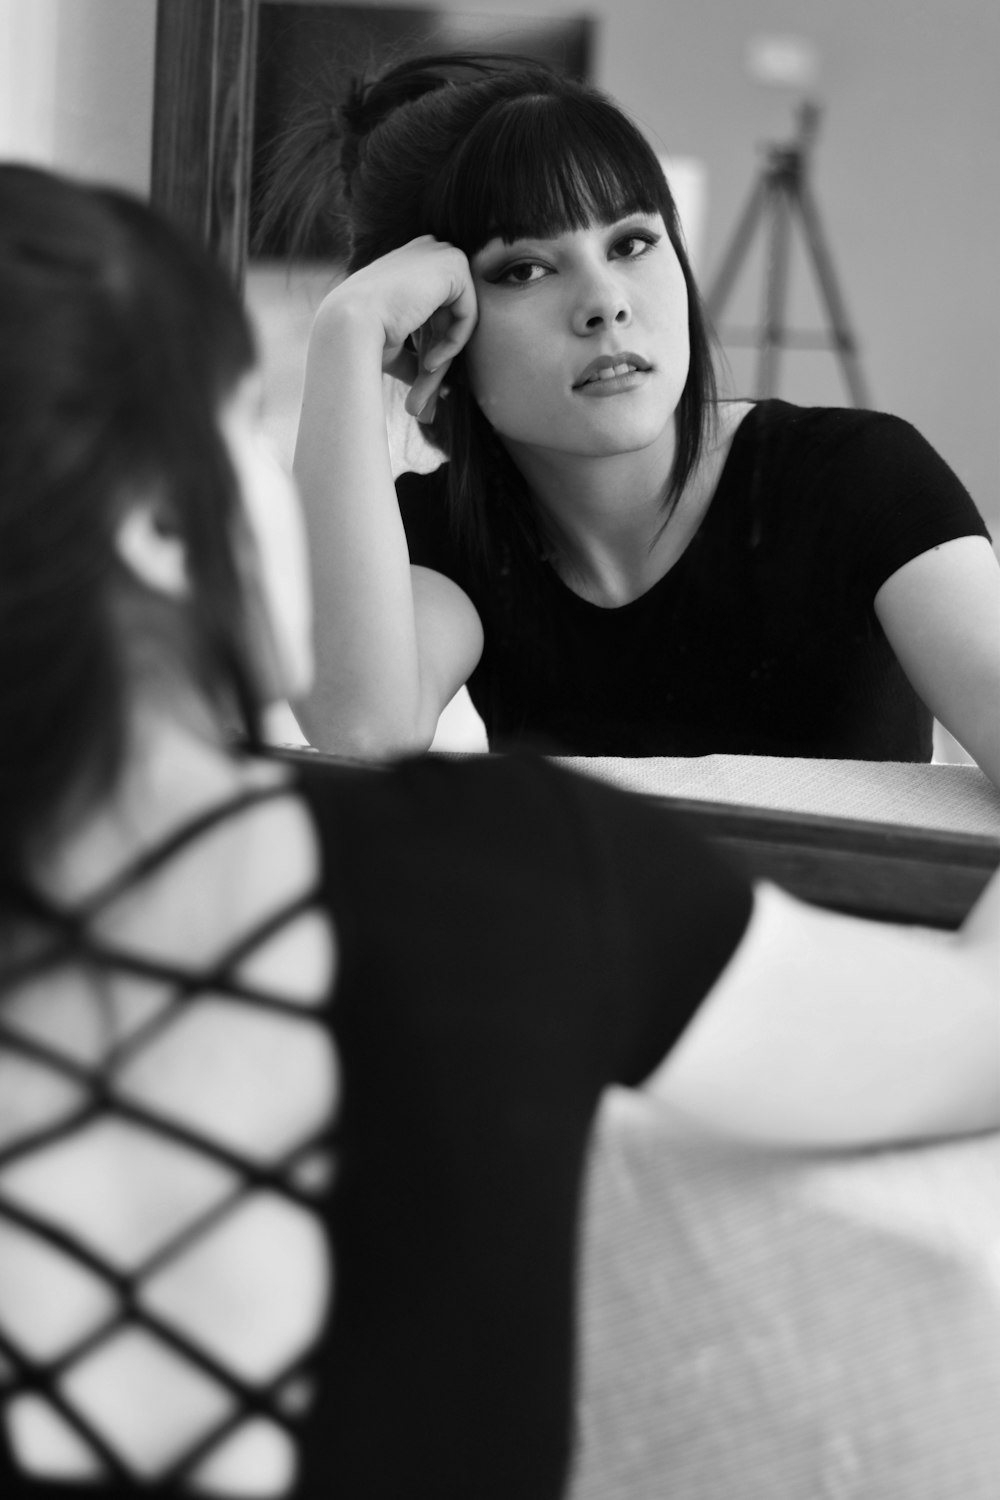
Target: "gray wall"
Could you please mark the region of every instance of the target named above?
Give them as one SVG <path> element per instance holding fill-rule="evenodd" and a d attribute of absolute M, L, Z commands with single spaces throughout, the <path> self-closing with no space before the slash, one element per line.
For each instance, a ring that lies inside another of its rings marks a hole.
<path fill-rule="evenodd" d="M 760 145 L 791 134 L 792 99 L 752 81 L 744 68 L 744 44 L 756 33 L 795 33 L 816 44 L 821 62 L 818 95 L 824 110 L 811 178 L 853 326 L 860 339 L 873 405 L 913 420 L 961 475 L 996 530 L 1000 531 L 1000 199 L 997 187 L 1000 132 L 1000 7 L 995 0 L 593 0 L 577 7 L 557 0 L 437 0 L 459 22 L 463 14 L 540 17 L 591 14 L 598 23 L 596 79 L 632 111 L 660 150 L 702 159 L 707 169 L 707 205 L 701 266 L 704 281 L 715 268 L 758 169 Z M 839 402 L 846 398 L 838 367 L 830 354 L 785 354 L 778 393 L 799 401 Z M 804 250 L 795 245 L 790 305 L 802 327 L 817 327 L 820 315 Z M 733 320 L 755 316 L 764 275 L 749 264 L 732 302 Z M 751 367 L 746 355 L 731 357 L 734 389 L 747 389 Z"/>
<path fill-rule="evenodd" d="M 996 529 L 1000 532 L 1000 195 L 997 191 L 997 147 L 1000 136 L 1000 7 L 995 0 L 592 0 L 584 6 L 544 0 L 437 0 L 459 29 L 462 15 L 542 17 L 589 14 L 598 22 L 596 78 L 638 117 L 658 149 L 705 162 L 708 194 L 701 267 L 706 279 L 715 267 L 758 168 L 760 145 L 787 137 L 793 120 L 790 97 L 752 82 L 744 69 L 744 44 L 755 33 L 793 32 L 814 42 L 821 56 L 819 95 L 825 110 L 813 166 L 813 184 L 853 325 L 860 338 L 874 405 L 912 419 L 957 469 Z M 59 42 L 46 85 L 55 90 L 54 147 L 59 165 L 145 187 L 148 174 L 154 0 L 31 0 L 31 8 L 59 16 Z M 836 363 L 830 355 L 785 354 L 779 393 L 795 400 L 837 402 L 845 398 Z M 802 326 L 816 326 L 819 314 L 803 249 L 795 246 L 790 306 Z M 750 264 L 730 307 L 734 321 L 754 316 L 764 272 Z M 747 390 L 752 366 L 746 356 L 732 355 L 732 387 Z M 0 0 L 0 13 L 25 16 L 24 0 Z"/>
<path fill-rule="evenodd" d="M 156 0 L 0 0 L 0 154 L 119 184 L 145 195 L 149 185 Z"/>

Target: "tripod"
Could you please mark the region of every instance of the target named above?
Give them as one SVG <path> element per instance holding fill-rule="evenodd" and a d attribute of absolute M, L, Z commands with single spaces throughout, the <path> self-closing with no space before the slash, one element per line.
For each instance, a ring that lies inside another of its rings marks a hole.
<path fill-rule="evenodd" d="M 716 325 L 759 222 L 768 222 L 766 281 L 761 327 L 749 334 L 737 331 L 721 339 L 730 346 L 759 347 L 756 396 L 763 399 L 775 393 L 779 352 L 782 348 L 835 350 L 854 406 L 869 405 L 853 335 L 807 180 L 807 156 L 818 126 L 819 108 L 814 102 L 804 102 L 798 112 L 798 135 L 790 145 L 768 146 L 766 159 L 706 299 L 707 312 Z M 828 320 L 829 332 L 816 334 L 796 333 L 785 328 L 784 312 L 787 287 L 791 220 L 798 214 Z"/>

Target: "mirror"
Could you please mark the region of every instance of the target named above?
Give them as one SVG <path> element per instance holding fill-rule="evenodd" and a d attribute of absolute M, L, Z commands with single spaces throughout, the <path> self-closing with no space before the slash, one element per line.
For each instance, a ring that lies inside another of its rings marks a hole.
<path fill-rule="evenodd" d="M 983 186 L 973 140 L 996 111 L 988 43 L 996 28 L 992 0 L 968 0 L 965 29 L 953 27 L 944 7 L 901 39 L 890 18 L 868 8 L 825 23 L 820 39 L 827 104 L 817 149 L 817 190 L 876 403 L 909 416 L 957 469 L 996 528 L 993 439 L 997 393 L 992 373 L 1000 330 L 993 302 L 983 305 L 981 289 L 993 284 L 1000 209 Z M 715 266 L 752 182 L 763 143 L 789 137 L 793 102 L 787 91 L 761 88 L 745 70 L 743 54 L 755 25 L 735 3 L 726 26 L 696 0 L 681 0 L 666 13 L 653 3 L 625 5 L 594 0 L 589 37 L 599 79 L 659 139 L 705 163 L 710 210 L 700 271 Z M 159 0 L 152 197 L 214 248 L 238 279 L 246 278 L 252 154 L 261 37 L 288 28 L 295 15 L 335 10 L 320 0 Z M 836 362 L 826 354 L 787 354 L 790 399 L 842 404 Z M 523 47 L 522 20 L 491 0 L 492 20 L 476 11 L 480 34 L 498 18 Z M 436 13 L 452 42 L 461 12 L 443 0 Z M 792 312 L 814 317 L 805 285 L 792 288 Z M 350 8 L 375 24 L 386 8 L 370 4 Z M 743 380 L 735 350 L 730 357 L 735 388 Z M 967 371 L 970 379 L 955 381 L 953 370 Z"/>

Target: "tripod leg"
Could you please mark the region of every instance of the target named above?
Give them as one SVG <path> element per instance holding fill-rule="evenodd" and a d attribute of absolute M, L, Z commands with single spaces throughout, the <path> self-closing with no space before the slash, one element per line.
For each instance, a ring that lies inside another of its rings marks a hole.
<path fill-rule="evenodd" d="M 768 190 L 767 173 L 762 173 L 752 190 L 743 212 L 737 224 L 719 269 L 705 298 L 705 304 L 708 315 L 716 324 L 720 317 L 752 237 L 757 221 L 766 201 Z"/>
<path fill-rule="evenodd" d="M 846 310 L 823 234 L 818 213 L 805 181 L 799 180 L 796 198 L 808 247 L 811 253 L 821 294 L 825 304 L 836 348 L 842 367 L 846 384 L 854 406 L 868 407 L 869 400 L 857 353 L 857 344 L 851 331 Z"/>
<path fill-rule="evenodd" d="M 790 217 L 784 180 L 776 176 L 770 186 L 771 217 L 763 318 L 755 395 L 760 399 L 772 397 L 776 392 L 778 355 L 784 340 L 784 308 L 787 285 Z"/>

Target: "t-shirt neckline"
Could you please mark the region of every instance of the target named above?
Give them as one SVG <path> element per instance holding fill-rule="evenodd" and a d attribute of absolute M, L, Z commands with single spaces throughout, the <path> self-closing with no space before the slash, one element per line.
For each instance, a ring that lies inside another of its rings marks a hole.
<path fill-rule="evenodd" d="M 563 580 L 550 562 L 544 561 L 542 567 L 543 575 L 552 590 L 572 602 L 571 606 L 593 615 L 621 618 L 629 611 L 638 612 L 658 595 L 673 586 L 679 573 L 684 567 L 694 546 L 706 532 L 711 518 L 719 513 L 719 501 L 733 486 L 741 470 L 743 450 L 753 431 L 772 402 L 762 400 L 752 402 L 734 430 L 715 489 L 698 525 L 683 550 L 665 572 L 640 594 L 620 605 L 599 605 L 579 595 Z"/>

